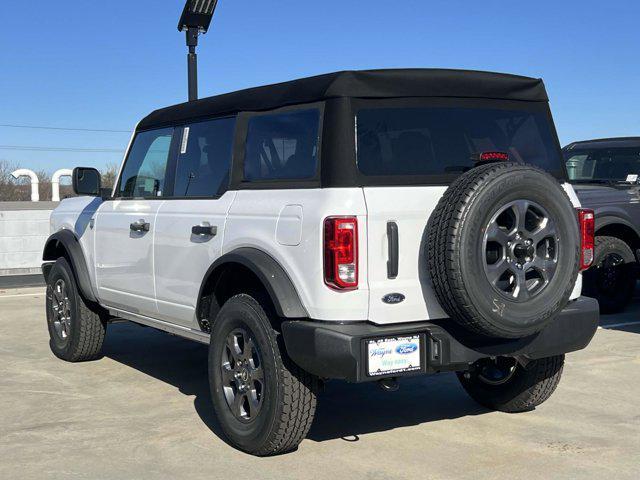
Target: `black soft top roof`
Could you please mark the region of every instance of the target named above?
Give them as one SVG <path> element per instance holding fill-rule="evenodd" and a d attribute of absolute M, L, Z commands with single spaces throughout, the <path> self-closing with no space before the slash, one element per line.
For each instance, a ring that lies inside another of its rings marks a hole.
<path fill-rule="evenodd" d="M 423 97 L 447 97 L 484 98 L 544 102 L 549 101 L 542 80 L 528 77 L 488 72 L 444 69 L 387 69 L 385 70 L 345 71 L 332 73 L 238 91 L 180 104 L 154 111 L 140 122 L 138 129 L 147 129 L 204 117 L 231 114 L 241 111 L 256 111 L 267 110 L 289 105 L 308 103 L 343 97 L 368 98 Z"/>
<path fill-rule="evenodd" d="M 640 147 L 640 137 L 619 137 L 615 138 L 609 138 L 597 139 L 574 142 L 568 145 L 563 149 L 567 150 L 581 150 L 619 148 L 635 148 Z"/>

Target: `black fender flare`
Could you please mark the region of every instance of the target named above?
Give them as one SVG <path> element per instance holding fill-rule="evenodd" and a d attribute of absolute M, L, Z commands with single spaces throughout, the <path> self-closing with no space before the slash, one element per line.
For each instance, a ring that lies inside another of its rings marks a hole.
<path fill-rule="evenodd" d="M 308 318 L 308 313 L 303 305 L 292 281 L 282 266 L 272 257 L 259 249 L 248 247 L 241 247 L 223 255 L 212 264 L 207 271 L 201 283 L 196 311 L 200 312 L 203 291 L 210 278 L 230 264 L 239 264 L 253 272 L 266 289 L 273 303 L 278 316 L 285 318 Z"/>
<path fill-rule="evenodd" d="M 600 213 L 596 210 L 595 227 L 596 236 L 598 235 L 598 231 L 611 225 L 619 225 L 628 229 L 631 234 L 635 236 L 635 239 L 631 239 L 632 243 L 630 246 L 637 261 L 640 261 L 640 248 L 637 246 L 640 245 L 640 230 L 635 225 L 632 220 L 616 214 L 614 213 Z M 627 239 L 622 239 L 628 243 Z"/>
<path fill-rule="evenodd" d="M 46 281 L 50 269 L 51 263 L 59 257 L 60 248 L 65 250 L 74 273 L 76 282 L 81 293 L 85 299 L 91 302 L 98 303 L 90 278 L 89 273 L 82 248 L 77 237 L 71 230 L 64 229 L 52 234 L 47 240 L 43 252 L 43 272 Z"/>
<path fill-rule="evenodd" d="M 640 239 L 640 232 L 634 225 L 631 221 L 623 217 L 614 214 L 600 213 L 596 212 L 595 223 L 595 231 L 612 224 L 620 224 L 631 229 Z"/>

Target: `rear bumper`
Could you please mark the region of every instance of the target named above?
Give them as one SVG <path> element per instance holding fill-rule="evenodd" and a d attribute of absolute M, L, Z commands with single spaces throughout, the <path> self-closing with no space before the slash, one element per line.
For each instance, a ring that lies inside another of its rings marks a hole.
<path fill-rule="evenodd" d="M 371 377 L 367 375 L 366 340 L 385 337 L 392 337 L 419 334 L 422 347 L 421 370 L 400 375 L 415 375 L 468 369 L 469 364 L 483 357 L 496 356 L 522 356 L 532 359 L 541 358 L 575 351 L 585 348 L 594 336 L 599 320 L 598 301 L 582 296 L 571 303 L 540 333 L 526 338 L 513 340 L 485 339 L 481 341 L 460 331 L 451 320 L 416 322 L 381 326 L 366 322 L 338 324 L 320 321 L 285 321 L 282 325 L 283 336 L 288 354 L 301 368 L 319 377 L 360 382 L 379 380 L 381 376 Z"/>

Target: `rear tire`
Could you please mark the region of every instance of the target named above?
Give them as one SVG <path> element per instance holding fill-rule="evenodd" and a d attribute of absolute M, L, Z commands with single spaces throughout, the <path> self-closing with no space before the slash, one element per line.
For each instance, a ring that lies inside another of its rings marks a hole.
<path fill-rule="evenodd" d="M 628 305 L 632 299 L 636 284 L 636 261 L 633 253 L 628 244 L 619 238 L 608 236 L 596 236 L 593 266 L 584 273 L 584 285 L 583 294 L 598 299 L 601 314 L 611 314 L 623 311 Z"/>
<path fill-rule="evenodd" d="M 524 367 L 513 359 L 499 357 L 495 360 L 483 359 L 475 363 L 471 371 L 456 373 L 465 391 L 479 404 L 489 409 L 512 413 L 522 412 L 532 410 L 547 400 L 555 390 L 561 378 L 564 362 L 564 354 L 530 361 Z"/>
<path fill-rule="evenodd" d="M 224 432 L 232 444 L 241 450 L 254 455 L 263 456 L 282 454 L 296 449 L 301 441 L 305 438 L 312 424 L 316 406 L 317 379 L 294 364 L 287 355 L 279 332 L 274 329 L 267 313 L 271 310 L 262 305 L 254 297 L 239 293 L 224 304 L 213 322 L 209 352 L 209 380 L 214 409 Z"/>
<path fill-rule="evenodd" d="M 101 352 L 106 330 L 106 322 L 99 311 L 85 302 L 78 290 L 72 269 L 66 259 L 60 257 L 51 269 L 47 279 L 46 302 L 46 310 L 47 322 L 50 338 L 50 347 L 55 356 L 65 361 L 74 362 L 93 360 L 101 357 Z"/>

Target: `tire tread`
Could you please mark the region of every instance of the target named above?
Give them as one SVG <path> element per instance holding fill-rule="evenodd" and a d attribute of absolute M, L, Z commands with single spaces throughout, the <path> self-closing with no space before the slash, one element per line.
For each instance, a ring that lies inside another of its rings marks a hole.
<path fill-rule="evenodd" d="M 281 385 L 276 386 L 278 393 L 278 401 L 281 405 L 278 416 L 272 420 L 270 431 L 262 445 L 258 445 L 254 447 L 238 446 L 249 453 L 259 456 L 270 456 L 282 454 L 295 450 L 308 433 L 313 421 L 316 409 L 316 393 L 318 389 L 318 381 L 316 377 L 303 370 L 293 363 L 286 353 L 280 333 L 273 326 L 269 320 L 274 315 L 267 303 L 247 294 L 237 294 L 227 302 L 242 302 L 253 310 L 266 328 L 273 357 L 275 361 L 277 371 L 277 378 L 282 379 Z"/>
<path fill-rule="evenodd" d="M 488 408 L 509 413 L 516 413 L 533 410 L 548 399 L 554 392 L 558 385 L 562 375 L 564 363 L 564 354 L 530 361 L 526 367 L 518 366 L 519 370 L 514 378 L 504 385 L 494 386 L 481 385 L 481 381 L 476 378 L 466 380 L 462 374 L 458 374 L 459 380 L 469 395 L 478 403 Z"/>
<path fill-rule="evenodd" d="M 93 307 L 88 304 L 79 292 L 73 270 L 65 258 L 61 257 L 56 262 L 49 275 L 54 275 L 57 269 L 64 270 L 70 281 L 69 287 L 72 291 L 75 302 L 77 319 L 73 322 L 71 338 L 66 348 L 61 350 L 51 342 L 52 351 L 57 357 L 70 362 L 79 362 L 95 360 L 102 357 L 102 347 L 106 334 L 106 320 L 102 311 L 97 307 Z"/>

